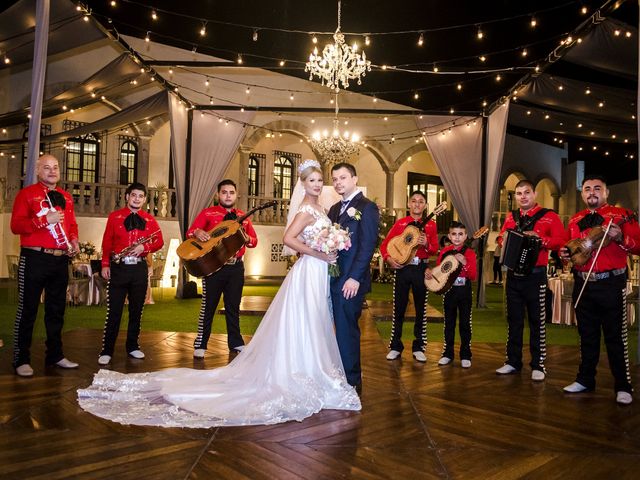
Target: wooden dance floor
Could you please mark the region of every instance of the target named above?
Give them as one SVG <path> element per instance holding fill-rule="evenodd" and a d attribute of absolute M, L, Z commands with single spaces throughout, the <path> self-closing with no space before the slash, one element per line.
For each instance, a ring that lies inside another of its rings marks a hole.
<path fill-rule="evenodd" d="M 273 426 L 202 429 L 177 429 L 125 426 L 102 420 L 80 410 L 76 402 L 76 388 L 87 386 L 96 370 L 101 331 L 79 330 L 65 334 L 65 351 L 72 360 L 82 363 L 79 370 L 43 369 L 42 341 L 33 346 L 35 375 L 32 379 L 17 378 L 12 372 L 10 347 L 0 348 L 0 478 L 15 479 L 293 479 L 380 478 L 507 479 L 640 478 L 640 394 L 629 408 L 615 405 L 611 378 L 604 355 L 600 364 L 597 392 L 578 396 L 566 396 L 560 389 L 573 380 L 579 355 L 576 347 L 551 347 L 547 364 L 548 380 L 533 385 L 527 372 L 515 376 L 497 377 L 493 370 L 502 363 L 504 345 L 475 343 L 472 369 L 462 370 L 457 359 L 454 366 L 437 367 L 441 344 L 428 344 L 428 364 L 415 363 L 406 351 L 402 362 L 386 362 L 386 344 L 379 336 L 367 310 L 362 318 L 364 382 L 363 412 L 324 411 L 304 421 Z M 225 336 L 213 336 L 206 360 L 194 361 L 192 354 L 193 333 L 143 332 L 141 339 L 146 361 L 126 359 L 120 342 L 112 368 L 122 372 L 138 372 L 173 367 L 213 368 L 229 362 Z M 640 385 L 637 368 L 633 367 L 634 384 Z"/>

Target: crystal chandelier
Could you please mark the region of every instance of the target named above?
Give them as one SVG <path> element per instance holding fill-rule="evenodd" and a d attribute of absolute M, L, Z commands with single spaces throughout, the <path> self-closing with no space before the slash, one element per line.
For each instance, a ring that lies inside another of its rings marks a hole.
<path fill-rule="evenodd" d="M 344 34 L 341 33 L 341 1 L 338 0 L 338 25 L 333 37 L 335 43 L 325 45 L 321 57 L 318 53 L 318 49 L 314 46 L 314 51 L 309 55 L 309 59 L 304 69 L 310 73 L 309 80 L 316 76 L 321 79 L 322 85 L 326 85 L 337 92 L 342 88 L 348 88 L 350 79 L 357 79 L 357 84 L 361 85 L 361 77 L 365 76 L 367 71 L 371 71 L 370 62 L 366 59 L 366 55 L 363 50 L 362 55 L 357 53 L 358 45 L 349 46 L 345 44 Z"/>
<path fill-rule="evenodd" d="M 344 161 L 350 156 L 359 152 L 359 148 L 356 142 L 358 142 L 360 137 L 357 133 L 347 131 L 341 132 L 339 128 L 338 111 L 339 113 L 338 100 L 338 95 L 336 92 L 335 105 L 336 105 L 332 131 L 327 130 L 314 132 L 309 142 L 312 148 L 324 163 L 332 164 Z"/>

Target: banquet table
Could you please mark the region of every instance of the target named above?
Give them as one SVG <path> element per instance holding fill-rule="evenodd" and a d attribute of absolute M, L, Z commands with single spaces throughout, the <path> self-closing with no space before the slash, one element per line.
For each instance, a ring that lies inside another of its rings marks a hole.
<path fill-rule="evenodd" d="M 556 324 L 573 325 L 577 325 L 573 303 L 572 294 L 574 283 L 573 274 L 562 274 L 557 277 L 550 277 L 548 280 L 548 287 L 553 296 L 552 307 L 552 323 Z M 628 325 L 633 325 L 635 321 L 635 307 L 633 303 L 627 303 L 627 317 Z M 631 281 L 627 281 L 627 295 L 631 294 L 632 290 L 632 286 Z"/>

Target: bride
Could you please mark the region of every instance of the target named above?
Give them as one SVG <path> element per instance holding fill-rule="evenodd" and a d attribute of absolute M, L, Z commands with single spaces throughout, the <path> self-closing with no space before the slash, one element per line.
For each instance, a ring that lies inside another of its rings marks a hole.
<path fill-rule="evenodd" d="M 293 266 L 263 318 L 252 339 L 242 352 L 226 366 L 211 370 L 198 370 L 183 368 L 136 374 L 123 374 L 108 370 L 99 370 L 89 388 L 78 390 L 78 401 L 82 409 L 100 417 L 125 424 L 204 428 L 208 427 L 271 424 L 295 420 L 299 421 L 323 409 L 361 410 L 360 401 L 354 389 L 347 383 L 340 358 L 330 311 L 328 264 L 335 261 L 337 255 L 318 252 L 308 246 L 313 228 L 330 222 L 319 203 L 323 182 L 320 166 L 316 160 L 305 160 L 298 169 L 299 178 L 292 196 L 289 215 L 283 241 L 291 253 L 299 252 L 302 256 Z"/>

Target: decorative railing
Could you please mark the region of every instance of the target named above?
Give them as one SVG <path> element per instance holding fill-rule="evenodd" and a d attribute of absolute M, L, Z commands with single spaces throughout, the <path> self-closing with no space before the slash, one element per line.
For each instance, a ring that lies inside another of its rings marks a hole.
<path fill-rule="evenodd" d="M 76 216 L 93 217 L 102 217 L 107 216 L 113 211 L 126 206 L 125 195 L 126 185 L 61 181 L 59 186 L 70 193 L 74 200 L 74 208 Z M 161 188 L 148 188 L 147 197 L 148 199 L 144 207 L 146 211 L 161 219 L 173 220 L 177 218 L 177 198 L 175 189 Z M 11 209 L 15 195 L 7 203 L 6 207 Z"/>
<path fill-rule="evenodd" d="M 275 206 L 263 209 L 253 214 L 251 218 L 254 224 L 285 225 L 287 218 L 290 201 L 289 199 L 285 199 L 259 196 L 249 196 L 247 199 L 247 211 L 260 205 L 270 201 L 274 201 L 278 202 Z"/>

